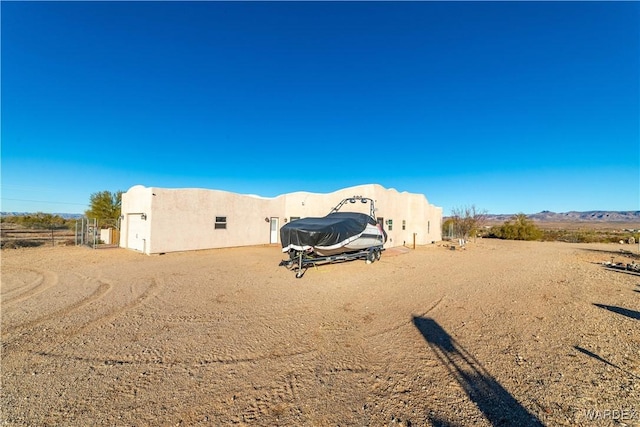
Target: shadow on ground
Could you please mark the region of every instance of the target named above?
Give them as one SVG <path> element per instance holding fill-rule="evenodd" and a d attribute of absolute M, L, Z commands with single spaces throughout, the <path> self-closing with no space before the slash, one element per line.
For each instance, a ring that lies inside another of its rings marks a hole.
<path fill-rule="evenodd" d="M 619 366 L 612 363 L 598 355 L 588 350 L 578 346 L 574 346 L 575 349 L 581 353 L 584 354 L 610 366 L 620 370 L 625 373 L 636 378 L 640 378 L 636 375 L 624 369 Z"/>
<path fill-rule="evenodd" d="M 634 259 L 640 259 L 640 253 L 631 251 L 626 249 L 610 250 L 598 249 L 586 248 L 581 249 L 590 252 L 595 252 L 609 255 L 610 256 L 619 256 L 628 257 Z"/>
<path fill-rule="evenodd" d="M 640 312 L 616 306 L 612 306 L 601 304 L 594 303 L 593 305 L 600 308 L 605 309 L 610 311 L 636 320 L 640 320 Z"/>
<path fill-rule="evenodd" d="M 475 357 L 470 354 L 433 319 L 413 316 L 413 322 L 439 360 L 449 371 L 459 383 L 468 396 L 493 426 L 543 426 L 542 422 L 532 413 L 520 404 L 496 379 L 492 377 Z M 445 423 L 436 425 L 449 425 Z"/>

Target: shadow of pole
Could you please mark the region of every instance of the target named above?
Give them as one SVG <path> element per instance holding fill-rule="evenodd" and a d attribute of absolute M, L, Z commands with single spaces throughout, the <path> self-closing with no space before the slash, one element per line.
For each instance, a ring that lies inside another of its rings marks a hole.
<path fill-rule="evenodd" d="M 612 363 L 598 355 L 588 350 L 578 346 L 574 346 L 574 348 L 581 353 L 593 358 L 599 361 L 617 369 L 629 375 L 640 379 L 640 377 L 621 367 Z"/>
<path fill-rule="evenodd" d="M 616 306 L 611 306 L 597 303 L 593 303 L 594 306 L 611 311 L 612 312 L 631 318 L 631 319 L 640 320 L 640 312 L 620 307 Z"/>
<path fill-rule="evenodd" d="M 489 374 L 479 361 L 461 346 L 433 319 L 413 316 L 413 322 L 439 360 L 455 378 L 469 397 L 490 422 L 495 426 L 508 426 L 512 425 L 525 426 L 540 426 L 544 425 L 536 416 L 525 408 Z"/>

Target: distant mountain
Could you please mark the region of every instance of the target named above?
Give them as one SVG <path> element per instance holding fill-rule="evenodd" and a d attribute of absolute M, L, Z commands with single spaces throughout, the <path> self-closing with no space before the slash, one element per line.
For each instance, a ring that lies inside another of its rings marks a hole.
<path fill-rule="evenodd" d="M 542 211 L 542 212 L 526 215 L 529 219 L 540 222 L 618 222 L 631 223 L 636 222 L 640 224 L 640 211 L 587 211 L 583 212 L 573 211 L 562 213 L 557 213 L 549 211 Z M 486 217 L 487 221 L 494 222 L 503 222 L 510 219 L 515 214 L 488 214 Z"/>
<path fill-rule="evenodd" d="M 84 215 L 82 214 L 64 213 L 51 213 L 51 215 L 58 216 L 59 216 L 65 219 L 78 219 L 84 217 Z M 0 212 L 0 216 L 4 217 L 9 216 L 17 216 L 32 215 L 36 213 L 34 212 Z"/>

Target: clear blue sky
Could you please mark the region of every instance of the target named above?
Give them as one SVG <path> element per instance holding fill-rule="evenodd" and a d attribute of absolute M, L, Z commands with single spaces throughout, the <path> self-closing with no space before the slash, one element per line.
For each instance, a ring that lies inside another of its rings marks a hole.
<path fill-rule="evenodd" d="M 1 2 L 2 211 L 84 212 L 93 192 L 125 190 L 136 184 L 172 188 L 210 188 L 270 197 L 294 191 L 329 192 L 352 185 L 376 183 L 402 191 L 421 193 L 449 214 L 451 208 L 472 205 L 492 213 L 586 210 L 640 210 L 640 3 L 632 2 L 173 2 Z"/>

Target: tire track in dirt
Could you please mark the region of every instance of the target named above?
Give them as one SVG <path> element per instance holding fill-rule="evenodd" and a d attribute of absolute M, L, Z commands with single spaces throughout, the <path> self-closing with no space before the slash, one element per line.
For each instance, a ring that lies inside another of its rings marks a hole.
<path fill-rule="evenodd" d="M 65 358 L 92 363 L 118 365 L 154 365 L 165 368 L 182 367 L 190 367 L 194 368 L 210 365 L 228 365 L 265 362 L 299 357 L 317 352 L 316 348 L 289 349 L 275 350 L 271 348 L 267 348 L 262 351 L 249 347 L 235 354 L 237 349 L 229 348 L 230 352 L 215 354 L 210 352 L 203 352 L 199 346 L 192 348 L 188 346 L 180 349 L 180 354 L 176 354 L 173 348 L 144 348 L 134 353 L 101 354 L 95 357 L 89 355 L 67 354 L 59 349 L 64 342 L 102 324 L 107 323 L 138 306 L 143 305 L 151 301 L 163 301 L 159 294 L 172 283 L 167 283 L 165 277 L 156 277 L 140 296 L 123 306 L 70 331 L 63 331 L 63 338 L 56 340 L 57 344 L 48 348 L 32 352 L 38 355 L 57 358 Z M 157 324 L 171 323 L 190 324 L 196 324 L 198 329 L 204 324 L 217 325 L 227 320 L 225 316 L 219 314 L 187 313 L 183 314 L 171 314 L 163 316 L 154 316 L 151 322 Z M 133 293 L 133 285 L 129 289 Z"/>
<path fill-rule="evenodd" d="M 165 283 L 163 279 L 155 278 L 147 289 L 133 301 L 85 324 L 70 331 L 63 331 L 52 347 L 31 352 L 38 355 L 42 356 L 88 362 L 96 364 L 115 365 L 157 365 L 165 368 L 182 367 L 200 367 L 210 365 L 228 365 L 269 361 L 298 357 L 316 352 L 316 348 L 309 348 L 295 351 L 281 352 L 271 350 L 262 352 L 249 351 L 247 355 L 231 356 L 208 354 L 197 355 L 197 351 L 187 351 L 190 357 L 175 356 L 165 350 L 159 349 L 145 349 L 141 352 L 93 357 L 68 354 L 55 350 L 68 340 L 102 324 L 106 323 L 150 300 L 157 298 Z M 159 323 L 167 321 L 185 323 L 217 323 L 220 319 L 207 315 L 177 315 L 153 319 L 155 323 Z"/>
<path fill-rule="evenodd" d="M 54 319 L 64 318 L 73 312 L 78 310 L 102 298 L 112 289 L 112 285 L 106 282 L 98 281 L 98 287 L 90 295 L 62 308 L 45 315 L 18 325 L 7 327 L 3 334 L 3 341 L 5 342 L 12 341 L 10 336 L 14 331 L 31 329 L 38 325 Z"/>
<path fill-rule="evenodd" d="M 144 349 L 146 351 L 121 356 L 135 363 L 145 364 L 158 363 L 168 367 L 178 366 L 183 367 L 198 367 L 218 365 L 253 364 L 290 359 L 316 353 L 317 348 L 307 345 L 303 345 L 296 348 L 289 348 L 277 340 L 265 347 L 256 347 L 256 343 L 248 343 L 240 337 L 237 341 L 218 346 L 213 351 L 209 345 L 206 350 L 203 342 L 199 343 L 185 342 L 180 347 Z M 201 328 L 203 323 L 210 323 L 214 325 L 219 324 L 219 318 L 199 315 L 187 315 L 183 316 L 168 316 L 171 321 L 189 324 L 194 323 L 201 324 L 196 327 Z M 167 318 L 157 319 L 158 323 L 164 323 Z M 240 342 L 245 345 L 239 347 Z"/>
<path fill-rule="evenodd" d="M 265 419 L 274 418 L 279 420 L 288 418 L 299 419 L 302 415 L 302 411 L 299 406 L 300 398 L 300 392 L 305 386 L 299 375 L 293 372 L 289 372 L 280 378 L 274 379 L 274 384 L 258 387 L 254 387 L 254 391 L 259 392 L 258 396 L 252 397 L 242 410 L 240 415 L 234 421 L 240 423 L 247 423 L 258 422 Z"/>
<path fill-rule="evenodd" d="M 143 304 L 148 300 L 157 297 L 157 289 L 161 288 L 157 279 L 152 279 L 150 285 L 138 296 L 133 300 L 122 306 L 109 311 L 103 315 L 86 323 L 80 327 L 66 334 L 67 339 L 77 336 L 99 325 L 113 320 L 119 316 Z M 133 294 L 133 285 L 130 290 Z"/>
<path fill-rule="evenodd" d="M 30 283 L 13 290 L 7 292 L 6 295 L 2 295 L 2 303 L 4 309 L 19 302 L 26 300 L 35 296 L 58 284 L 58 276 L 56 273 L 49 271 L 42 271 L 34 269 L 20 269 L 23 271 L 29 271 L 38 275 L 38 277 Z M 26 291 L 22 289 L 27 288 Z"/>
<path fill-rule="evenodd" d="M 159 365 L 166 367 L 162 350 L 154 348 L 144 348 L 141 352 L 110 355 L 106 355 L 105 352 L 99 352 L 100 356 L 95 357 L 74 355 L 69 356 L 75 360 L 110 365 Z M 157 298 L 165 284 L 164 280 L 157 278 L 153 278 L 147 288 L 138 296 L 127 304 L 111 311 L 107 313 L 103 316 L 88 323 L 74 332 L 72 336 L 77 336 L 89 330 L 111 322 L 119 317 L 124 315 L 132 310 L 145 304 L 149 301 Z M 54 354 L 52 353 L 48 356 L 57 357 L 64 357 L 64 354 Z M 129 289 L 133 293 L 133 286 Z M 136 327 L 129 323 L 129 327 Z"/>
<path fill-rule="evenodd" d="M 132 355 L 126 359 L 142 363 L 162 363 L 168 366 L 177 366 L 194 367 L 210 365 L 228 365 L 246 363 L 257 363 L 301 356 L 317 352 L 317 348 L 307 345 L 299 346 L 294 349 L 287 346 L 287 340 L 277 335 L 272 335 L 272 331 L 281 331 L 281 328 L 268 326 L 260 336 L 267 342 L 273 342 L 265 347 L 260 340 L 247 339 L 237 336 L 230 342 L 226 341 L 213 352 L 209 349 L 205 350 L 201 342 L 186 342 L 180 348 L 174 347 L 156 351 L 163 354 L 157 358 L 149 359 L 137 359 L 137 355 Z M 188 330 L 202 330 L 202 328 L 220 331 L 220 327 L 224 329 L 230 322 L 234 322 L 225 311 L 213 311 L 207 313 L 197 312 L 186 313 L 182 312 L 160 316 L 154 316 L 152 322 L 158 324 L 178 324 L 180 328 Z M 275 319 L 269 318 L 262 320 L 252 318 L 252 322 L 263 324 L 271 323 Z M 278 319 L 290 323 L 291 319 L 296 319 L 298 315 L 286 315 Z M 219 304 L 224 295 L 216 297 L 215 301 Z M 246 321 L 245 316 L 241 316 L 237 321 Z M 223 331 L 217 335 L 224 335 Z M 205 326 L 210 324 L 210 328 Z M 216 339 L 212 337 L 206 339 Z M 193 329 L 190 325 L 194 325 Z"/>
<path fill-rule="evenodd" d="M 64 307 L 51 313 L 21 324 L 4 328 L 2 336 L 2 347 L 5 348 L 14 342 L 28 330 L 54 319 L 67 318 L 74 312 L 81 310 L 91 304 L 103 299 L 113 288 L 112 284 L 102 279 L 76 274 L 78 276 L 82 278 L 84 283 L 97 282 L 99 286 L 89 296 Z M 142 303 L 149 298 L 149 294 L 158 287 L 156 280 L 153 280 L 150 286 L 139 296 L 128 304 L 108 312 L 104 315 L 90 321 L 79 327 L 62 329 L 57 340 L 58 345 L 69 339 L 79 335 L 94 327 L 97 324 L 110 320 Z"/>
<path fill-rule="evenodd" d="M 153 293 L 158 287 L 156 280 L 152 280 L 151 284 L 142 294 L 138 296 L 132 301 L 125 305 L 109 311 L 98 317 L 88 321 L 80 326 L 73 328 L 65 328 L 57 333 L 55 341 L 43 346 L 46 342 L 42 341 L 36 342 L 40 350 L 31 352 L 38 355 L 75 360 L 92 360 L 95 362 L 105 361 L 105 364 L 118 365 L 133 363 L 118 357 L 96 358 L 78 356 L 65 353 L 59 349 L 70 340 L 100 325 L 108 322 L 112 320 L 145 302 L 147 299 L 155 297 Z M 105 286 L 109 288 L 106 292 L 100 292 L 99 288 L 91 297 L 81 301 L 76 305 L 75 309 L 79 309 L 102 298 L 113 289 L 113 285 L 103 280 L 81 275 L 86 280 L 94 280 L 101 283 L 101 288 Z M 75 310 L 66 307 L 66 308 L 58 311 L 59 314 L 62 311 L 68 314 Z M 46 317 L 56 317 L 52 314 Z"/>
<path fill-rule="evenodd" d="M 253 357 L 223 358 L 214 357 L 210 358 L 193 358 L 189 359 L 171 358 L 167 358 L 163 356 L 163 352 L 157 349 L 151 349 L 141 353 L 122 354 L 103 357 L 88 357 L 76 355 L 71 355 L 60 352 L 48 351 L 32 351 L 31 353 L 39 356 L 99 364 L 110 365 L 155 365 L 167 368 L 172 368 L 177 367 L 182 368 L 189 367 L 194 368 L 209 365 L 229 365 L 260 362 L 291 358 L 307 355 L 315 352 L 315 349 L 304 350 L 293 352 L 287 352 L 279 354 L 264 354 Z"/>
<path fill-rule="evenodd" d="M 393 332 L 407 325 L 412 323 L 411 319 L 403 322 L 382 330 L 374 332 L 373 334 L 367 335 L 363 338 L 368 339 L 378 337 L 378 336 Z M 419 317 L 423 317 L 434 310 L 439 306 L 446 296 L 447 295 L 443 295 L 439 300 L 434 303 L 429 309 L 422 313 L 414 316 Z"/>

